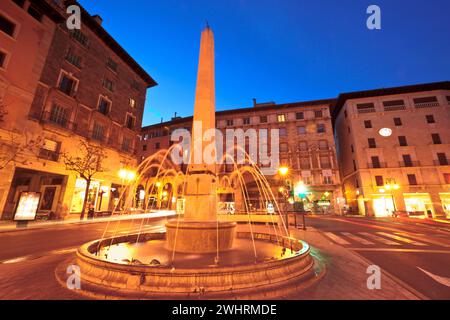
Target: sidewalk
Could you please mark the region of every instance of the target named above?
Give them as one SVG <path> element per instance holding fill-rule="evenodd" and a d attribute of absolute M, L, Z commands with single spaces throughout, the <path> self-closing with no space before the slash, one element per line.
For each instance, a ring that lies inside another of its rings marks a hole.
<path fill-rule="evenodd" d="M 121 215 L 114 215 L 106 217 L 100 217 L 90 220 L 80 220 L 78 215 L 69 218 L 64 220 L 46 221 L 30 221 L 26 227 L 17 227 L 17 221 L 0 221 L 0 232 L 23 231 L 34 229 L 38 229 L 47 228 L 64 225 L 77 224 L 84 224 L 101 223 L 111 221 L 139 219 L 156 218 L 167 217 L 176 215 L 176 211 L 164 210 L 155 211 L 148 213 Z"/>

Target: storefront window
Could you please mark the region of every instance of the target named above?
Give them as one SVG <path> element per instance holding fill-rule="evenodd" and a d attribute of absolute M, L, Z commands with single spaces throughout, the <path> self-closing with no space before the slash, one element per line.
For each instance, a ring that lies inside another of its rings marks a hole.
<path fill-rule="evenodd" d="M 84 179 L 77 179 L 75 185 L 74 192 L 72 200 L 71 212 L 81 212 L 85 196 L 86 182 Z M 100 181 L 91 181 L 89 189 L 88 199 L 88 203 L 92 203 L 95 207 L 98 196 L 98 193 L 100 185 Z"/>
<path fill-rule="evenodd" d="M 404 194 L 405 205 L 406 209 L 410 214 L 410 216 L 427 216 L 432 217 L 434 212 L 432 204 L 430 197 L 428 193 L 419 193 L 415 194 Z"/>

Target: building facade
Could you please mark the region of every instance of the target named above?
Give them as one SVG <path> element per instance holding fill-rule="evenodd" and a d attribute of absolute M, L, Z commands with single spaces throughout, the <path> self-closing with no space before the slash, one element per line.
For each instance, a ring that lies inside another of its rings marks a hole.
<path fill-rule="evenodd" d="M 340 212 L 343 204 L 340 186 L 340 176 L 336 158 L 336 154 L 331 117 L 331 106 L 335 104 L 335 100 L 322 100 L 305 102 L 284 104 L 267 103 L 259 104 L 255 101 L 253 107 L 216 112 L 216 128 L 220 130 L 225 138 L 227 129 L 241 130 L 256 129 L 278 130 L 279 136 L 279 167 L 288 167 L 288 174 L 284 177 L 278 173 L 265 175 L 272 188 L 273 195 L 277 195 L 280 201 L 284 201 L 284 197 L 278 190 L 290 186 L 293 190 L 297 184 L 302 183 L 306 186 L 305 203 L 310 209 L 316 212 Z M 171 121 L 144 127 L 141 134 L 142 138 L 140 150 L 142 160 L 162 149 L 168 149 L 172 144 L 170 136 L 174 130 L 183 128 L 191 131 L 192 123 L 192 117 L 181 118 L 175 117 Z M 261 207 L 258 203 L 261 198 L 257 186 L 248 180 L 248 186 L 249 200 L 256 209 Z M 224 166 L 218 170 L 222 172 L 233 170 Z M 245 151 L 249 154 L 249 143 L 245 141 Z M 261 167 L 259 156 L 256 162 Z M 226 143 L 224 143 L 224 154 L 226 151 Z M 236 151 L 234 155 L 236 159 Z"/>
<path fill-rule="evenodd" d="M 0 210 L 3 219 L 13 219 L 21 192 L 32 191 L 40 194 L 38 213 L 53 213 L 58 216 L 80 212 L 85 195 L 86 182 L 74 172 L 67 171 L 62 155 L 78 155 L 82 141 L 103 148 L 106 156 L 102 164 L 103 170 L 95 176 L 87 198 L 96 211 L 112 211 L 124 182 L 118 175 L 119 169 L 136 167 L 138 157 L 136 151 L 141 124 L 147 88 L 155 86 L 155 82 L 102 27 L 100 16 L 90 16 L 81 6 L 81 29 L 68 30 L 66 26 L 66 5 L 61 1 L 7 1 L 0 11 L 1 27 L 0 36 L 0 52 L 5 53 L 0 70 L 0 94 L 4 111 L 0 128 L 4 155 L 1 169 Z"/>
<path fill-rule="evenodd" d="M 334 127 L 344 195 L 347 203 L 355 213 L 373 216 L 390 216 L 394 211 L 407 212 L 411 215 L 434 217 L 450 216 L 450 82 L 427 84 L 341 94 L 338 99 L 334 114 Z"/>

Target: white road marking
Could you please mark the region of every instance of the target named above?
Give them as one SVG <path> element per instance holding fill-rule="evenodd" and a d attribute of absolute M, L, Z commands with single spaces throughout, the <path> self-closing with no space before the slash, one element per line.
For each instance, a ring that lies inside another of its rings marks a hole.
<path fill-rule="evenodd" d="M 388 245 L 398 246 L 402 244 L 390 240 L 382 237 L 380 237 L 374 234 L 365 232 L 360 232 L 359 234 L 371 239 L 378 242 Z"/>
<path fill-rule="evenodd" d="M 439 276 L 425 270 L 419 267 L 416 267 L 420 270 L 437 282 L 445 286 L 450 287 L 450 278 L 444 277 Z"/>
<path fill-rule="evenodd" d="M 394 232 L 397 234 L 401 236 L 404 236 L 423 241 L 438 246 L 446 247 L 450 247 L 450 244 L 444 243 L 445 240 L 441 241 L 437 241 L 432 239 L 426 238 L 427 239 L 420 238 L 420 234 L 409 234 L 401 232 Z"/>
<path fill-rule="evenodd" d="M 334 234 L 330 232 L 325 232 L 324 234 L 332 240 L 337 243 L 341 245 L 349 245 L 351 244 L 347 241 Z"/>
<path fill-rule="evenodd" d="M 398 236 L 396 235 L 390 234 L 383 232 L 376 232 L 379 234 L 396 240 L 407 243 L 408 244 L 419 246 L 427 246 L 427 244 L 415 241 L 414 240 L 403 237 Z"/>
<path fill-rule="evenodd" d="M 342 232 L 342 234 L 352 240 L 362 244 L 365 245 L 374 245 L 374 243 L 369 241 L 365 239 L 350 233 L 346 232 Z"/>

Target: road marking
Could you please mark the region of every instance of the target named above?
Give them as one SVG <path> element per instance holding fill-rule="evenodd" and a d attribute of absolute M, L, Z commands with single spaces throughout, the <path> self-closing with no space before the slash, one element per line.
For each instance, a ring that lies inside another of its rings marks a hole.
<path fill-rule="evenodd" d="M 0 261 L 0 264 L 10 264 L 22 262 L 30 260 L 34 260 L 45 256 L 64 254 L 75 252 L 78 248 L 79 247 L 74 247 L 70 248 L 53 250 L 45 252 L 38 254 L 32 254 L 23 256 Z"/>
<path fill-rule="evenodd" d="M 420 270 L 437 282 L 445 286 L 450 287 L 450 278 L 444 277 L 439 276 L 425 270 L 419 267 L 416 267 Z"/>
<path fill-rule="evenodd" d="M 365 239 L 350 233 L 346 232 L 342 232 L 343 235 L 351 239 L 364 245 L 374 245 L 374 243 L 369 241 Z"/>
<path fill-rule="evenodd" d="M 334 234 L 330 232 L 325 232 L 324 234 L 328 237 L 333 241 L 341 245 L 349 245 L 351 244 L 347 241 Z"/>
<path fill-rule="evenodd" d="M 412 245 L 421 246 L 427 246 L 427 244 L 415 241 L 414 240 L 399 236 L 382 232 L 378 232 L 376 233 L 396 240 L 407 243 Z"/>
<path fill-rule="evenodd" d="M 418 234 L 410 234 L 402 232 L 394 232 L 397 234 L 401 236 L 406 236 L 411 238 L 421 240 L 419 241 L 427 242 L 433 244 L 437 246 L 448 247 L 450 247 L 450 245 L 445 243 L 427 238 L 420 237 L 420 235 Z"/>
<path fill-rule="evenodd" d="M 388 239 L 383 238 L 371 233 L 364 232 L 360 232 L 359 234 L 378 242 L 388 245 L 393 245 L 397 246 L 402 245 L 398 243 L 390 240 Z"/>
<path fill-rule="evenodd" d="M 347 248 L 353 251 L 364 251 L 385 252 L 389 252 L 410 253 L 427 253 L 446 254 L 450 254 L 450 250 L 443 250 L 423 249 L 411 249 L 391 248 Z"/>

